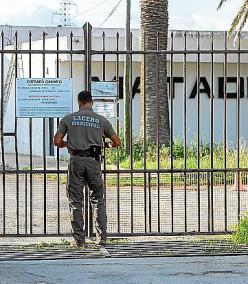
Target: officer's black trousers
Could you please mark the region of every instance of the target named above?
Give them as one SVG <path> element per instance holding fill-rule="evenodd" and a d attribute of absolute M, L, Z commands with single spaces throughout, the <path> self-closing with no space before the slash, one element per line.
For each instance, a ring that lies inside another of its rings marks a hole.
<path fill-rule="evenodd" d="M 89 188 L 89 193 L 91 204 L 93 209 L 93 213 L 95 224 L 97 237 L 103 240 L 107 239 L 106 238 L 106 225 L 107 221 L 106 214 L 106 210 L 103 198 L 104 188 L 102 180 L 101 167 L 101 163 L 97 161 L 93 158 L 89 157 L 72 156 L 70 159 L 68 171 L 69 176 L 68 179 L 67 194 L 69 202 L 69 207 L 71 220 L 72 230 L 72 234 L 75 240 L 80 241 L 85 241 L 85 235 L 83 213 L 83 208 L 84 194 L 83 190 L 86 182 Z"/>

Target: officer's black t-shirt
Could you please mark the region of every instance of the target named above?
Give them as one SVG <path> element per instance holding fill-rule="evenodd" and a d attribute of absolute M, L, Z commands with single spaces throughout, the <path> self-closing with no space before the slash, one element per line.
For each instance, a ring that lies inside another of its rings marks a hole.
<path fill-rule="evenodd" d="M 67 134 L 68 148 L 72 150 L 87 150 L 90 146 L 95 145 L 101 146 L 103 136 L 107 138 L 112 137 L 115 133 L 111 124 L 107 119 L 100 115 L 96 113 L 90 108 L 82 108 L 77 112 L 67 115 L 62 119 L 58 127 L 58 132 L 64 135 Z"/>

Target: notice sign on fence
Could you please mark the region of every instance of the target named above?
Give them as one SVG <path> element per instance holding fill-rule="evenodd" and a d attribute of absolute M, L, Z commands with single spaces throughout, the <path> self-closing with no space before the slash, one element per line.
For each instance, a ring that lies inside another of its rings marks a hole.
<path fill-rule="evenodd" d="M 115 118 L 116 116 L 116 106 L 115 102 L 111 101 L 94 101 L 93 108 L 94 111 L 99 114 L 107 118 Z"/>
<path fill-rule="evenodd" d="M 16 81 L 16 97 L 17 117 L 28 118 L 42 118 L 47 117 L 52 118 L 63 117 L 68 114 L 72 112 L 72 79 L 42 78 L 17 78 Z"/>
<path fill-rule="evenodd" d="M 117 83 L 115 82 L 103 81 L 100 81 L 96 82 L 92 82 L 91 84 L 91 88 L 92 96 L 95 98 L 103 98 L 107 99 L 111 98 L 115 99 L 117 96 Z"/>

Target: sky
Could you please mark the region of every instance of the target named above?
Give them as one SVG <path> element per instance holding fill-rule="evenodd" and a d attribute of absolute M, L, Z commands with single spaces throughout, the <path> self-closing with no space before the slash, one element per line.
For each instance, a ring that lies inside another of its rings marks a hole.
<path fill-rule="evenodd" d="M 169 25 L 170 29 L 183 30 L 226 30 L 229 28 L 233 17 L 244 0 L 227 0 L 226 5 L 219 11 L 217 11 L 219 0 L 169 0 Z M 60 0 L 0 0 L 1 5 L 0 10 L 0 24 L 18 25 L 49 26 L 56 26 L 59 22 L 59 16 L 55 14 L 59 9 Z M 119 0 L 73 0 L 77 5 L 77 9 L 74 5 L 71 10 L 73 23 L 78 26 L 82 26 L 87 20 L 95 27 L 125 27 L 125 0 L 123 0 L 113 15 L 103 24 L 108 15 Z M 132 19 L 131 24 L 132 28 L 139 28 L 140 22 L 140 0 L 132 0 Z"/>

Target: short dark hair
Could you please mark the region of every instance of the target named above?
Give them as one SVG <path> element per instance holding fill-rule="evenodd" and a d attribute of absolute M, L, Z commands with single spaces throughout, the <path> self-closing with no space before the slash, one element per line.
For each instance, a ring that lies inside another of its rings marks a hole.
<path fill-rule="evenodd" d="M 92 98 L 91 92 L 84 90 L 85 91 L 81 91 L 78 95 L 78 101 L 83 103 L 84 104 L 91 102 L 92 102 L 93 99 Z"/>

